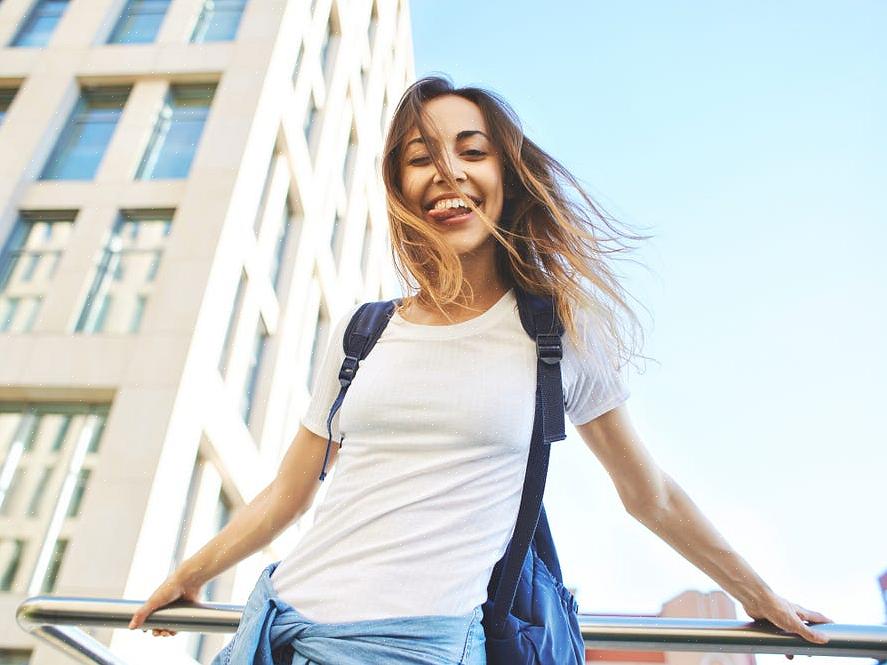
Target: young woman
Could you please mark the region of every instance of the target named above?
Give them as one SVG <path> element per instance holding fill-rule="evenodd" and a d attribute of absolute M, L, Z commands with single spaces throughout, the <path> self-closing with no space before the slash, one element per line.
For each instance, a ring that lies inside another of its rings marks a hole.
<path fill-rule="evenodd" d="M 552 297 L 565 328 L 562 367 L 566 413 L 585 442 L 608 471 L 627 511 L 738 599 L 747 613 L 819 644 L 828 638 L 804 624 L 831 620 L 780 597 L 735 553 L 670 476 L 656 465 L 634 429 L 625 406 L 627 395 L 619 370 L 635 356 L 638 324 L 610 265 L 611 256 L 639 238 L 618 229 L 561 165 L 526 137 L 511 107 L 494 93 L 477 87 L 454 88 L 445 78 L 431 77 L 417 81 L 404 93 L 392 120 L 383 155 L 393 256 L 408 291 L 355 378 L 330 427 L 335 442 L 328 466 L 338 465 L 314 523 L 288 558 L 268 565 L 248 600 L 236 635 L 213 663 L 485 663 L 482 609 L 492 568 L 505 551 L 517 514 L 532 429 L 536 362 L 535 345 L 520 325 L 513 286 Z M 327 444 L 327 413 L 338 392 L 343 333 L 356 305 L 337 321 L 303 421 L 274 481 L 205 546 L 169 577 L 134 615 L 130 627 L 138 628 L 153 611 L 177 599 L 197 601 L 202 584 L 268 543 L 312 504 Z M 578 191 L 585 206 L 567 198 L 565 183 Z M 176 634 L 155 628 L 154 635 Z"/>

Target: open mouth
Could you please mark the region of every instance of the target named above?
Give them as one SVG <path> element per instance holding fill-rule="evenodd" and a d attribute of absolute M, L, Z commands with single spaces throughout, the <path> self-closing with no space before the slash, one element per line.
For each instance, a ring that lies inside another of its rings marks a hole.
<path fill-rule="evenodd" d="M 479 198 L 471 196 L 466 196 L 462 198 L 470 198 L 475 205 L 480 206 L 483 202 L 483 200 Z M 436 201 L 432 203 L 425 206 L 425 212 L 430 212 L 435 209 Z M 448 210 L 448 208 L 444 208 L 443 210 Z"/>
<path fill-rule="evenodd" d="M 448 225 L 456 224 L 464 222 L 470 219 L 475 212 L 471 209 L 460 205 L 461 206 L 437 209 L 432 207 L 426 210 L 426 216 L 433 221 L 441 224 Z M 481 205 L 482 201 L 472 198 L 472 202 L 479 206 Z"/>

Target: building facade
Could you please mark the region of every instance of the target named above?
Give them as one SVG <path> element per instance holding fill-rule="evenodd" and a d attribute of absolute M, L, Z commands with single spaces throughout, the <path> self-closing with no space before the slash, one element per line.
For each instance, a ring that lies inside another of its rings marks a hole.
<path fill-rule="evenodd" d="M 388 245 L 384 192 L 379 169 L 384 130 L 393 108 L 414 75 L 408 4 L 403 0 L 3 0 L 0 4 L 0 509 L 0 663 L 58 664 L 60 655 L 21 630 L 13 618 L 21 600 L 42 593 L 144 600 L 170 572 L 205 543 L 271 480 L 299 423 L 332 322 L 355 302 L 398 296 Z M 163 640 L 140 631 L 87 629 L 127 662 L 208 662 L 230 636 L 181 633 Z M 300 536 L 297 523 L 271 544 L 204 586 L 204 600 L 242 603 L 265 564 L 285 556 Z"/>

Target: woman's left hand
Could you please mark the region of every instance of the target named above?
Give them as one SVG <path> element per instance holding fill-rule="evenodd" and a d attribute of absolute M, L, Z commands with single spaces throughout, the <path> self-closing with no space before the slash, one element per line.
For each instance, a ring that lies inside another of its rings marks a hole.
<path fill-rule="evenodd" d="M 796 634 L 813 643 L 826 644 L 830 639 L 822 632 L 812 630 L 803 622 L 818 623 L 832 623 L 833 621 L 821 613 L 804 608 L 788 601 L 773 593 L 768 593 L 764 597 L 758 598 L 753 602 L 743 603 L 744 610 L 752 619 L 762 619 L 767 621 L 787 632 Z M 786 654 L 787 659 L 792 659 L 794 654 Z"/>

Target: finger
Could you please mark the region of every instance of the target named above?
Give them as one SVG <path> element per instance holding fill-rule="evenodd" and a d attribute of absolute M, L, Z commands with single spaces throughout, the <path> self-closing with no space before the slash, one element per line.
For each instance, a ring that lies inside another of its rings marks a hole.
<path fill-rule="evenodd" d="M 808 641 L 815 643 L 826 643 L 830 640 L 825 634 L 818 631 L 813 631 L 801 624 L 804 627 L 796 631 L 799 635 Z"/>
<path fill-rule="evenodd" d="M 808 620 L 814 623 L 834 623 L 834 621 L 826 616 L 818 612 L 812 611 L 808 613 Z"/>
<path fill-rule="evenodd" d="M 796 605 L 796 611 L 801 618 L 812 623 L 834 623 L 831 619 L 819 612 L 813 611 Z"/>
<path fill-rule="evenodd" d="M 785 657 L 790 660 L 793 659 L 794 655 L 792 654 L 785 654 Z"/>

